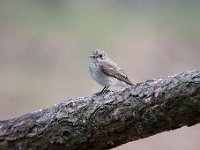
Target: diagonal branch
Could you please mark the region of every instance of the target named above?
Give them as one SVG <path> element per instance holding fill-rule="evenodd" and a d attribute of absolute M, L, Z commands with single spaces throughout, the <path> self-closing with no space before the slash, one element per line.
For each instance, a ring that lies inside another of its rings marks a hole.
<path fill-rule="evenodd" d="M 125 89 L 122 91 L 107 92 L 100 95 L 93 94 L 89 96 L 64 101 L 50 108 L 30 113 L 15 119 L 0 121 L 0 149 L 78 149 L 85 150 L 92 149 L 96 150 L 112 148 L 125 143 L 154 135 L 161 132 L 178 128 L 186 125 L 189 126 L 200 123 L 200 71 L 189 71 L 165 78 L 150 80 Z"/>

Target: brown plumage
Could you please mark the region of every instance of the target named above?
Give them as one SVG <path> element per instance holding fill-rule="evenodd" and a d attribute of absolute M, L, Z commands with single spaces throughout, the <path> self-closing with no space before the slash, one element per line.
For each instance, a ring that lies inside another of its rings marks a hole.
<path fill-rule="evenodd" d="M 104 74 L 105 73 L 107 75 L 117 79 L 124 82 L 129 85 L 133 85 L 130 80 L 129 80 L 127 76 L 122 70 L 123 69 L 120 69 L 116 66 L 112 65 L 108 63 L 106 63 L 102 64 L 104 65 L 100 64 L 100 68 Z"/>

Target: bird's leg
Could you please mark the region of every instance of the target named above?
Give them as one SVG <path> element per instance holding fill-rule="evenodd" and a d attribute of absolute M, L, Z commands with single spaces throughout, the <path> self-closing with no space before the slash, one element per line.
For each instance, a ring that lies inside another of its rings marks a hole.
<path fill-rule="evenodd" d="M 110 91 L 106 89 L 110 88 L 108 87 L 110 86 L 106 86 L 99 92 L 95 94 L 98 96 L 102 94 L 106 91 Z"/>
<path fill-rule="evenodd" d="M 100 93 L 102 93 L 108 89 L 109 87 L 110 86 L 105 86 Z"/>

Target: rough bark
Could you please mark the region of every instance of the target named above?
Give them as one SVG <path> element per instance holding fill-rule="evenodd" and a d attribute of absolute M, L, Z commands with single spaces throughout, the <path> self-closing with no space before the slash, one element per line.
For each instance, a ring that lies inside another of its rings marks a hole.
<path fill-rule="evenodd" d="M 17 149 L 21 150 L 32 149 L 60 149 L 78 149 L 85 150 L 91 149 L 96 150 L 112 148 L 125 143 L 154 135 L 163 131 L 167 131 L 184 126 L 190 126 L 200 122 L 200 71 L 190 71 L 163 78 L 159 79 L 147 80 L 146 82 L 140 83 L 120 91 L 108 91 L 102 94 L 93 94 L 89 96 L 64 101 L 50 108 L 45 109 L 30 113 L 14 119 L 0 121 L 0 149 Z"/>

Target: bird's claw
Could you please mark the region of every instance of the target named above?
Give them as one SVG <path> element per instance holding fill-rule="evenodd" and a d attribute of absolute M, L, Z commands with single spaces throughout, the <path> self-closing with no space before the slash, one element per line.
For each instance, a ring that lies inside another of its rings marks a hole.
<path fill-rule="evenodd" d="M 99 96 L 103 94 L 106 94 L 110 92 L 110 90 L 106 89 L 107 90 L 103 90 L 97 93 L 94 93 L 98 96 Z"/>

